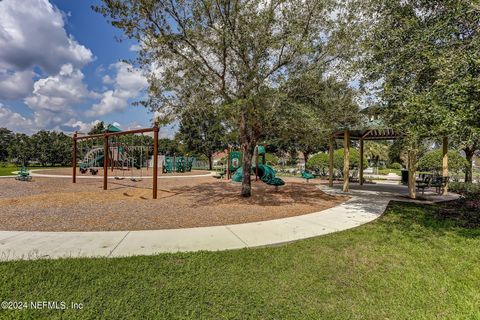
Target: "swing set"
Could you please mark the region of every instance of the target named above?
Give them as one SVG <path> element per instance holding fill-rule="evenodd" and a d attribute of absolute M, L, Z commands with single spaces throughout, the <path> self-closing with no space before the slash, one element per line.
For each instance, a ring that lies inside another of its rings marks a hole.
<path fill-rule="evenodd" d="M 157 199 L 158 157 L 158 139 L 159 129 L 156 124 L 153 128 L 148 128 L 125 131 L 105 132 L 102 134 L 96 134 L 84 136 L 78 136 L 76 131 L 73 137 L 73 156 L 72 167 L 73 171 L 72 182 L 76 184 L 77 164 L 77 143 L 81 141 L 91 141 L 98 140 L 103 138 L 103 153 L 100 157 L 99 149 L 95 157 L 94 152 L 93 164 L 103 161 L 103 189 L 108 190 L 108 171 L 110 165 L 112 171 L 121 165 L 122 170 L 125 169 L 125 164 L 132 169 L 132 175 L 130 180 L 135 182 L 142 181 L 143 175 L 143 150 L 140 146 L 140 160 L 136 161 L 134 156 L 135 150 L 135 146 L 130 151 L 127 145 L 120 142 L 119 136 L 138 134 L 143 134 L 149 132 L 154 132 L 153 143 L 153 199 Z M 139 166 L 141 177 L 137 178 L 133 176 L 133 168 Z M 82 164 L 80 166 L 81 173 L 84 173 L 85 168 L 88 168 L 88 161 L 86 165 Z M 123 177 L 114 177 L 119 180 L 125 179 L 125 174 L 123 170 Z M 97 170 L 93 175 L 97 175 L 98 169 L 93 170 Z M 147 157 L 148 159 L 148 147 L 147 150 Z"/>

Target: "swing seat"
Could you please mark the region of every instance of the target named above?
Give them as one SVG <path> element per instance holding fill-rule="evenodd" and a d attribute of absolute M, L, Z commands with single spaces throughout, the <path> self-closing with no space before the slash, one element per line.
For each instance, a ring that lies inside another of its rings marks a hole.
<path fill-rule="evenodd" d="M 139 182 L 143 180 L 141 179 L 131 178 L 130 180 L 133 182 Z"/>
<path fill-rule="evenodd" d="M 122 180 L 125 178 L 123 177 L 115 176 L 114 179 L 117 180 Z"/>

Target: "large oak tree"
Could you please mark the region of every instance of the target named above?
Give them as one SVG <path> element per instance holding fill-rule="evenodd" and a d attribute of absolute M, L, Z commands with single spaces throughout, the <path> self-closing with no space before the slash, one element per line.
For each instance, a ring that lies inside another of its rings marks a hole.
<path fill-rule="evenodd" d="M 238 129 L 243 158 L 244 175 L 241 195 L 251 196 L 250 169 L 254 148 L 264 131 L 265 110 L 269 108 L 268 93 L 299 64 L 314 64 L 320 61 L 330 61 L 336 57 L 329 50 L 335 37 L 332 32 L 335 4 L 334 0 L 220 0 L 102 0 L 104 5 L 94 8 L 110 19 L 113 25 L 121 29 L 127 37 L 138 40 L 140 45 L 139 56 L 136 63 L 149 73 L 149 99 L 144 104 L 152 110 L 180 114 L 182 96 L 195 92 L 208 92 L 216 96 L 222 104 L 228 106 Z"/>

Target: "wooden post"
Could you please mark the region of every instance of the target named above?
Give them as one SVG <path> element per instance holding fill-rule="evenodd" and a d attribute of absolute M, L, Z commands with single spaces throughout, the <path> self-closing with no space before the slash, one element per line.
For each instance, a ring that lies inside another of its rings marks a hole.
<path fill-rule="evenodd" d="M 343 179 L 344 177 L 343 189 L 344 193 L 349 191 L 349 174 L 350 156 L 349 152 L 350 142 L 350 133 L 347 129 L 344 132 L 344 162 Z"/>
<path fill-rule="evenodd" d="M 114 168 L 114 164 L 115 160 L 114 153 L 114 148 L 115 148 L 113 143 L 112 142 L 112 146 L 111 148 L 112 152 L 112 156 L 110 161 L 111 165 L 111 171 L 113 174 Z M 110 151 L 110 146 L 109 148 L 109 153 Z"/>
<path fill-rule="evenodd" d="M 364 141 L 362 137 L 360 140 L 360 160 L 359 177 L 359 184 L 362 185 L 363 185 L 363 177 L 364 171 L 363 173 L 364 161 Z"/>
<path fill-rule="evenodd" d="M 334 153 L 334 145 L 335 139 L 333 135 L 331 136 L 329 143 L 329 186 L 332 187 L 333 187 L 333 173 L 334 165 L 333 167 Z"/>
<path fill-rule="evenodd" d="M 444 137 L 443 140 L 443 156 L 442 170 L 443 168 L 442 176 L 444 177 L 448 177 L 449 173 L 448 166 L 448 137 Z M 443 190 L 443 194 L 445 197 L 448 193 L 448 183 L 447 181 Z"/>
<path fill-rule="evenodd" d="M 75 132 L 73 136 L 73 156 L 72 163 L 73 171 L 72 173 L 73 183 L 76 183 L 76 173 L 77 155 L 77 132 Z"/>
<path fill-rule="evenodd" d="M 230 166 L 230 157 L 231 149 L 229 146 L 227 154 L 227 179 L 228 181 L 231 177 Z"/>
<path fill-rule="evenodd" d="M 104 164 L 103 168 L 104 172 L 104 178 L 103 189 L 106 190 L 107 190 L 108 169 L 108 147 L 109 149 L 108 142 L 108 134 L 106 133 L 104 133 Z"/>
<path fill-rule="evenodd" d="M 412 149 L 408 151 L 408 188 L 409 196 L 412 200 L 416 198 L 416 184 L 415 186 L 416 180 L 416 174 L 415 176 L 416 170 L 416 151 Z"/>
<path fill-rule="evenodd" d="M 255 175 L 255 181 L 258 181 L 258 166 L 259 154 L 258 145 L 256 148 L 256 160 Z"/>
<path fill-rule="evenodd" d="M 157 187 L 158 167 L 158 138 L 159 130 L 158 126 L 154 126 L 154 148 L 153 153 L 154 151 L 153 160 L 153 199 L 157 199 Z"/>

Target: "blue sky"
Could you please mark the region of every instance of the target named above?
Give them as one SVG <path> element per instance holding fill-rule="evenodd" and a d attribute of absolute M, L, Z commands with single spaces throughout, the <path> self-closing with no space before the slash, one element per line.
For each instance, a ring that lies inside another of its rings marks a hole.
<path fill-rule="evenodd" d="M 146 80 L 139 70 L 134 70 L 120 61 L 126 59 L 135 59 L 136 53 L 132 46 L 136 43 L 127 39 L 119 43 L 114 37 L 122 37 L 121 32 L 110 25 L 105 18 L 91 9 L 91 5 L 99 4 L 99 1 L 46 0 L 0 0 L 0 48 L 7 48 L 0 51 L 0 127 L 6 127 L 16 131 L 31 133 L 41 129 L 69 131 L 86 131 L 96 121 L 102 120 L 108 123 L 118 123 L 124 129 L 149 126 L 153 117 L 145 108 L 131 105 L 132 102 L 139 99 L 145 94 Z"/>

